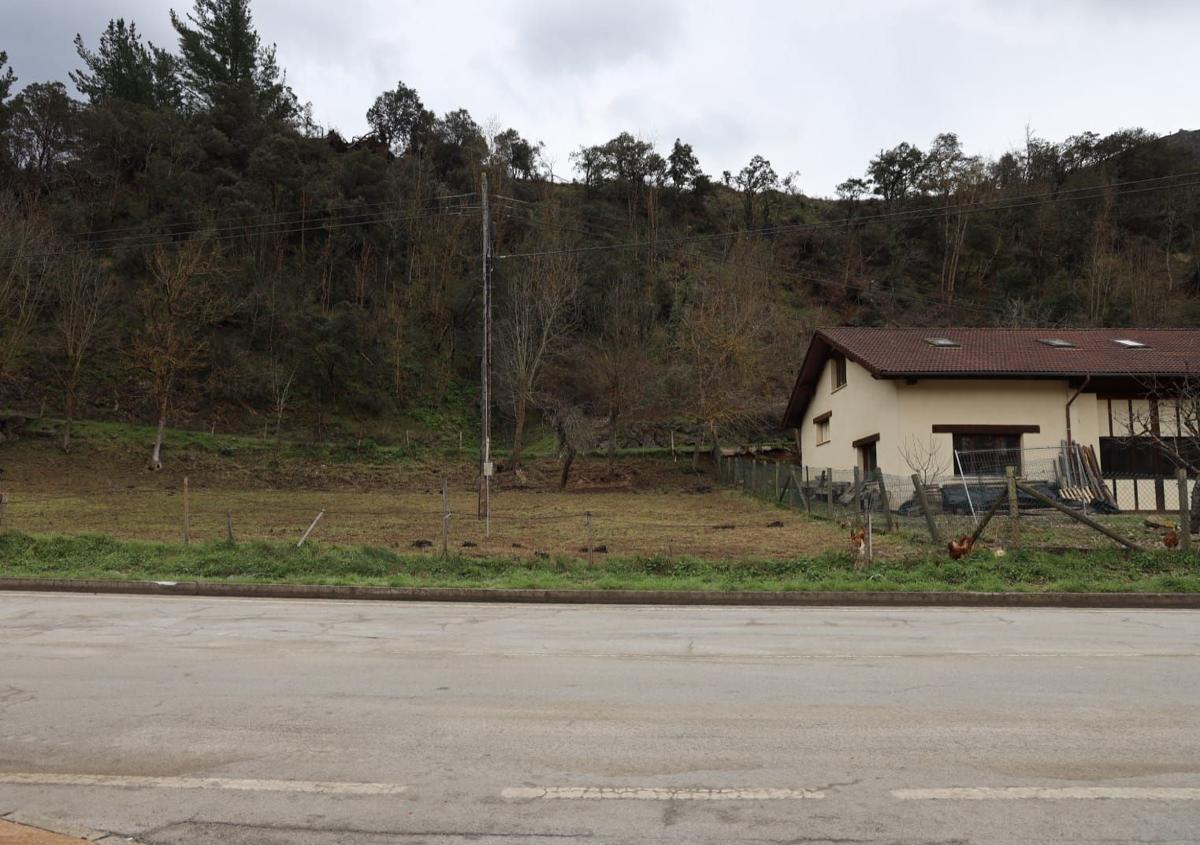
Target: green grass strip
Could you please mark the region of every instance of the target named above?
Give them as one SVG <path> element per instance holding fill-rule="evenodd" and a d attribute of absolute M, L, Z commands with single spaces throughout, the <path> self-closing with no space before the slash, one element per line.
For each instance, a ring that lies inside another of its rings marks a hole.
<path fill-rule="evenodd" d="M 400 553 L 378 548 L 251 542 L 234 545 L 218 542 L 191 544 L 115 540 L 104 536 L 31 535 L 11 531 L 0 535 L 0 576 L 132 580 L 190 580 L 279 583 L 563 589 L 568 588 L 651 590 L 1092 592 L 1200 592 L 1200 559 L 1175 552 L 1016 552 L 998 558 L 983 550 L 961 561 L 925 557 L 877 564 L 866 570 L 856 570 L 849 555 L 838 553 L 795 559 L 702 560 L 689 557 L 599 556 L 594 566 L 575 558 L 474 557 Z"/>

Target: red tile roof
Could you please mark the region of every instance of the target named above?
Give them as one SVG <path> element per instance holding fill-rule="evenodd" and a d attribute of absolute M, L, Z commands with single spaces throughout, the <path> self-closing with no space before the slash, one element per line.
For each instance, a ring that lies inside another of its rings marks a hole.
<path fill-rule="evenodd" d="M 817 334 L 878 377 L 905 377 L 939 375 L 1025 375 L 1029 376 L 1136 375 L 1200 375 L 1200 329 L 1007 329 L 855 328 L 821 328 Z M 926 338 L 946 338 L 961 345 L 942 349 L 928 343 Z M 1042 339 L 1059 339 L 1073 343 L 1075 348 L 1057 348 L 1041 343 Z M 1128 339 L 1144 343 L 1147 348 L 1124 348 L 1113 339 Z"/>
<path fill-rule="evenodd" d="M 836 351 L 855 361 L 878 378 L 1080 378 L 1086 376 L 1125 378 L 1200 376 L 1200 329 L 1101 329 L 877 328 L 842 327 L 819 329 L 813 336 L 785 414 L 784 427 L 798 426 L 830 354 Z M 1145 348 L 1126 348 L 1114 342 L 1117 338 L 1145 343 Z M 1056 348 L 1040 341 L 1054 338 L 1074 344 L 1069 348 Z M 957 346 L 940 347 L 927 342 L 931 337 L 952 340 Z"/>

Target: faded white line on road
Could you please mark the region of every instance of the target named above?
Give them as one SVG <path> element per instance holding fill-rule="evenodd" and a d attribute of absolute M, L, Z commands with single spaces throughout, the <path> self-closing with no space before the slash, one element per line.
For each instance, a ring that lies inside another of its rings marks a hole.
<path fill-rule="evenodd" d="M 502 790 L 502 797 L 512 799 L 570 799 L 593 800 L 742 800 L 746 801 L 820 799 L 825 797 L 823 792 L 816 790 L 806 790 L 763 788 L 661 788 L 647 787 L 513 787 Z"/>
<path fill-rule="evenodd" d="M 394 795 L 405 791 L 407 786 L 388 783 L 352 782 L 336 782 L 289 780 L 134 776 L 86 774 L 0 772 L 0 784 L 176 789 L 282 792 L 339 795 Z"/>
<path fill-rule="evenodd" d="M 891 791 L 892 796 L 901 800 L 1049 800 L 1098 799 L 1173 801 L 1200 801 L 1200 788 L 1166 787 L 1157 788 L 1145 787 L 957 787 L 953 788 L 902 789 Z"/>

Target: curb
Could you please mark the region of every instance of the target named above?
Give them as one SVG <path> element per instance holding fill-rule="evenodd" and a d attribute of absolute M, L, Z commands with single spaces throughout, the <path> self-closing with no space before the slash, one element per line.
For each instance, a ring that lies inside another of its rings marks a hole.
<path fill-rule="evenodd" d="M 458 588 L 401 588 L 343 585 L 248 584 L 185 581 L 175 582 L 68 579 L 0 578 L 0 591 L 17 591 L 172 596 L 490 603 L 713 606 L 1000 607 L 1117 608 L 1134 609 L 1200 609 L 1200 593 L 1077 593 L 881 592 L 819 591 L 810 592 L 581 590 Z"/>

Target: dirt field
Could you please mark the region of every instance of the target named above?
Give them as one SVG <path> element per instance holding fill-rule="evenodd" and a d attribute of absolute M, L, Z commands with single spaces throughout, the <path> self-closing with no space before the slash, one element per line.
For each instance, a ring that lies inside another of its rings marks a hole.
<path fill-rule="evenodd" d="M 297 540 L 320 510 L 326 512 L 311 536 L 321 543 L 374 546 L 439 553 L 442 541 L 442 478 L 449 486 L 448 548 L 463 555 L 585 555 L 589 543 L 612 554 L 687 555 L 709 559 L 785 558 L 848 551 L 848 532 L 838 524 L 811 519 L 717 486 L 708 470 L 693 471 L 689 459 L 621 458 L 612 474 L 602 459 L 581 459 L 566 491 L 557 490 L 557 465 L 545 459 L 531 462 L 521 482 L 509 473 L 501 475 L 494 498 L 490 538 L 477 515 L 476 469 L 468 457 L 420 457 L 393 461 L 327 460 L 279 456 L 268 449 L 168 443 L 163 473 L 145 471 L 145 447 L 136 439 L 84 436 L 70 455 L 63 455 L 49 438 L 29 437 L 0 446 L 0 481 L 9 498 L 3 526 L 33 533 L 100 533 L 122 538 L 178 540 L 184 533 L 183 476 L 188 476 L 188 530 L 192 540 L 224 539 L 231 521 L 235 539 Z M 915 548 L 908 538 L 880 537 L 876 550 L 881 557 L 897 557 Z"/>

